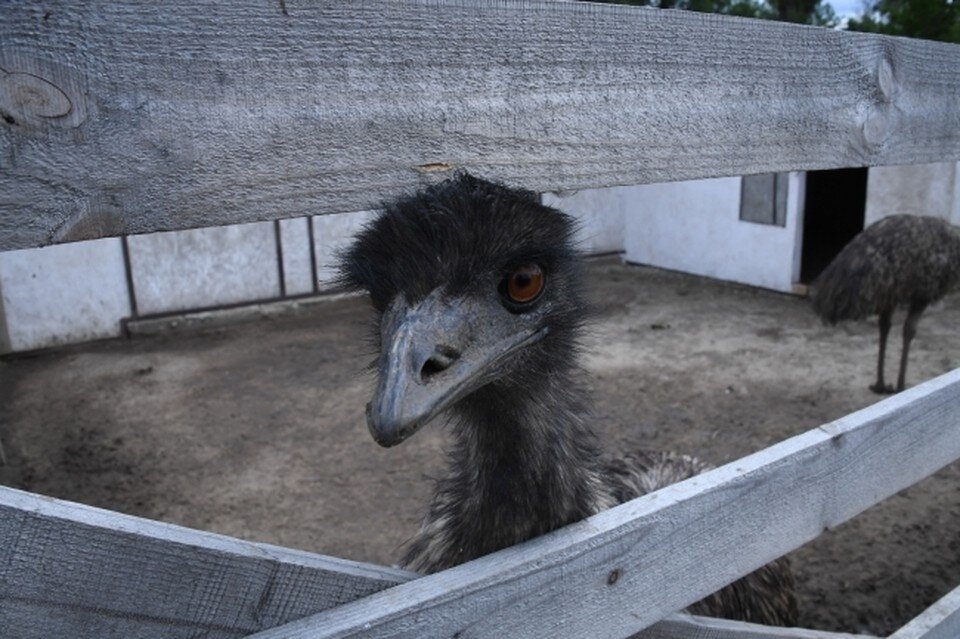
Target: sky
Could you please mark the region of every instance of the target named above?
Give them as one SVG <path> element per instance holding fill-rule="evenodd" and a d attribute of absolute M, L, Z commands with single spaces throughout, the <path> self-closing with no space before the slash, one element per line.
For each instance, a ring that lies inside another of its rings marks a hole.
<path fill-rule="evenodd" d="M 828 2 L 833 8 L 839 18 L 848 18 L 857 17 L 863 12 L 864 0 L 828 0 Z"/>

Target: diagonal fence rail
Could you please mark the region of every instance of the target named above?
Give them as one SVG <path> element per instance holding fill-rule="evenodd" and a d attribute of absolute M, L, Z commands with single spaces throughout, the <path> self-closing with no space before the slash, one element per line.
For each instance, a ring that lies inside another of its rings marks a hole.
<path fill-rule="evenodd" d="M 823 639 L 840 635 L 796 630 L 792 635 L 667 615 L 768 561 L 787 552 L 960 457 L 960 370 L 956 370 L 870 407 L 709 472 L 532 541 L 438 574 L 410 581 L 412 573 L 228 538 L 0 487 L 0 626 L 16 637 L 84 636 L 111 637 L 239 637 L 262 631 L 257 638 L 506 636 L 519 637 L 622 637 L 666 619 L 646 632 L 644 639 L 682 637 L 760 639 Z"/>
<path fill-rule="evenodd" d="M 884 401 L 709 472 L 668 487 L 539 538 L 311 617 L 255 635 L 256 639 L 328 639 L 344 637 L 624 637 L 641 630 L 791 550 L 960 458 L 960 373 L 960 368 Z"/>

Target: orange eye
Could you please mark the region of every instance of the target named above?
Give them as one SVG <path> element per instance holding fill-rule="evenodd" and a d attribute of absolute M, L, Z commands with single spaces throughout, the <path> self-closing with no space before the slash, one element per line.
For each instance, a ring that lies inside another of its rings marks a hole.
<path fill-rule="evenodd" d="M 527 303 L 537 298 L 544 288 L 544 274 L 539 266 L 531 263 L 517 268 L 506 279 L 506 293 L 509 300 L 515 303 Z"/>

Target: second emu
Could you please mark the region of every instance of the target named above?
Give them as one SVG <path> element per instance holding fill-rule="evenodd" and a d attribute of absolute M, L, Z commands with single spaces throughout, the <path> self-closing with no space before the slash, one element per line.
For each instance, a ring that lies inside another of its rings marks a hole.
<path fill-rule="evenodd" d="M 706 470 L 709 466 L 690 456 L 667 452 L 636 452 L 608 458 L 601 453 L 590 426 L 589 406 L 577 357 L 587 307 L 582 296 L 581 260 L 574 248 L 574 220 L 540 203 L 537 195 L 463 175 L 386 205 L 380 215 L 361 232 L 340 263 L 342 282 L 355 290 L 368 291 L 377 313 L 378 380 L 366 415 L 371 434 L 383 447 L 397 445 L 441 413 L 449 416 L 454 438 L 447 475 L 440 479 L 421 529 L 409 543 L 401 565 L 424 573 L 442 570 L 543 534 Z M 789 563 L 780 558 L 689 607 L 690 612 L 773 625 L 796 625 L 797 609 Z"/>
<path fill-rule="evenodd" d="M 877 393 L 899 392 L 905 388 L 908 353 L 920 316 L 930 303 L 938 301 L 960 283 L 960 229 L 939 218 L 903 215 L 884 218 L 865 229 L 846 246 L 815 281 L 812 291 L 812 303 L 817 314 L 827 323 L 834 324 L 843 320 L 858 320 L 877 313 L 880 333 L 876 382 L 869 388 Z M 905 306 L 907 314 L 903 327 L 901 358 L 896 388 L 885 383 L 884 368 L 887 339 L 894 309 Z"/>

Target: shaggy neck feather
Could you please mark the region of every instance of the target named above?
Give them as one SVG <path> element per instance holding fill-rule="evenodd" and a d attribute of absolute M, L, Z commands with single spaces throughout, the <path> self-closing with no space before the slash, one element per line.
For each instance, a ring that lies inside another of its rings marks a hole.
<path fill-rule="evenodd" d="M 602 498 L 593 437 L 583 420 L 583 401 L 579 393 L 569 391 L 572 385 L 565 373 L 550 376 L 535 388 L 513 389 L 502 383 L 492 384 L 460 404 L 455 427 L 457 442 L 451 454 L 451 475 L 444 483 L 444 490 L 451 498 L 452 518 L 459 544 L 475 557 L 525 540 L 581 519 L 597 511 Z"/>

